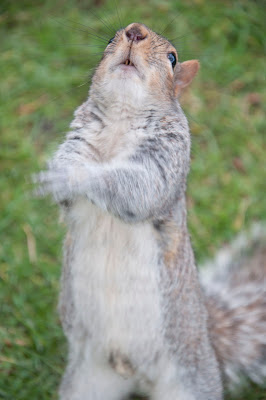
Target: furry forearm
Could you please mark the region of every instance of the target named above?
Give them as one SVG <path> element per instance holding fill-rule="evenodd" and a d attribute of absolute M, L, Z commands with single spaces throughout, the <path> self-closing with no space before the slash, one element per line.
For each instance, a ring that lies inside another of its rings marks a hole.
<path fill-rule="evenodd" d="M 171 190 L 167 186 L 156 167 L 151 165 L 149 169 L 142 165 L 133 165 L 129 163 L 118 166 L 106 166 L 88 167 L 88 172 L 90 176 L 83 190 L 88 198 L 100 207 L 106 210 L 128 222 L 137 222 L 156 215 L 161 210 L 171 194 Z"/>
<path fill-rule="evenodd" d="M 104 163 L 98 162 L 89 154 L 91 150 L 89 145 L 80 137 L 73 137 L 73 132 L 71 137 L 62 145 L 49 165 L 49 170 L 38 175 L 41 186 L 41 194 L 47 194 L 51 193 L 56 201 L 71 200 L 78 196 L 85 196 L 101 208 L 128 222 L 136 222 L 160 215 L 185 191 L 185 181 L 188 170 L 189 152 L 189 142 L 184 139 L 180 140 L 181 134 L 176 134 L 171 136 L 161 135 L 156 138 L 147 138 L 127 160 Z"/>

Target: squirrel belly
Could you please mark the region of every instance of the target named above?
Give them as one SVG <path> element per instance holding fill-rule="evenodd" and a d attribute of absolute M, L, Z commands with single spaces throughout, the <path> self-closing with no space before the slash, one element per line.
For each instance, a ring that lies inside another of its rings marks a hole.
<path fill-rule="evenodd" d="M 156 265 L 158 257 L 158 249 L 154 232 L 150 223 L 128 224 L 93 205 L 84 199 L 80 199 L 71 208 L 69 217 L 71 222 L 65 243 L 65 258 L 64 267 L 66 276 L 73 276 L 67 288 L 62 281 L 62 290 L 60 302 L 61 318 L 67 334 L 74 330 L 68 324 L 69 316 L 65 317 L 65 307 L 70 308 L 64 303 L 71 303 L 73 308 L 73 318 L 81 331 L 90 338 L 90 347 L 99 352 L 98 356 L 108 360 L 112 353 L 117 350 L 129 358 L 134 366 L 142 366 L 147 370 L 147 363 L 151 358 L 155 359 L 156 354 L 162 346 L 160 339 L 162 319 L 160 312 L 159 284 L 160 272 Z M 72 298 L 68 297 L 71 292 Z"/>

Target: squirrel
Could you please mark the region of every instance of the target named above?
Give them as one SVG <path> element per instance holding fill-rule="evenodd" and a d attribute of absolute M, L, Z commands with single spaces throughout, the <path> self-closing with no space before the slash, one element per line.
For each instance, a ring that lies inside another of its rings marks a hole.
<path fill-rule="evenodd" d="M 216 273 L 207 273 L 205 278 L 199 277 L 188 231 L 185 191 L 190 162 L 190 136 L 188 123 L 179 103 L 179 95 L 197 74 L 199 67 L 197 59 L 179 63 L 177 51 L 168 40 L 152 31 L 145 24 L 133 23 L 117 31 L 108 44 L 93 77 L 87 101 L 78 108 L 65 140 L 48 163 L 48 168 L 37 175 L 40 195 L 51 195 L 62 211 L 67 230 L 64 246 L 64 257 L 59 304 L 59 312 L 69 348 L 68 364 L 58 392 L 61 400 L 122 400 L 134 393 L 147 396 L 152 400 L 221 400 L 224 395 L 224 380 L 235 381 L 243 372 L 256 382 L 261 382 L 266 376 L 265 350 L 266 346 L 265 289 L 262 278 L 266 270 L 265 258 L 266 248 L 262 246 L 260 259 L 246 265 L 241 256 L 238 262 L 220 255 L 226 261 Z"/>

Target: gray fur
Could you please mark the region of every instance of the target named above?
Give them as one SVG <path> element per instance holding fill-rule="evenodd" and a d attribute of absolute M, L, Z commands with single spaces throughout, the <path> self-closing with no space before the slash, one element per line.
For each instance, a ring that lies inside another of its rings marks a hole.
<path fill-rule="evenodd" d="M 214 349 L 215 345 L 209 340 L 208 317 L 187 229 L 185 194 L 190 158 L 190 137 L 187 121 L 174 94 L 174 86 L 179 72 L 173 73 L 166 53 L 173 50 L 171 44 L 142 25 L 137 28 L 145 31 L 147 38 L 136 44 L 128 44 L 124 29 L 118 32 L 114 41 L 107 49 L 94 77 L 88 100 L 76 111 L 70 132 L 50 162 L 48 170 L 39 174 L 40 194 L 50 194 L 61 206 L 68 229 L 65 245 L 65 252 L 59 309 L 63 327 L 69 343 L 69 361 L 60 389 L 60 399 L 65 400 L 120 400 L 134 392 L 149 395 L 152 400 L 219 400 L 223 398 L 219 366 Z M 117 65 L 130 56 L 138 70 L 129 77 L 122 72 L 117 72 Z"/>
<path fill-rule="evenodd" d="M 261 384 L 266 380 L 266 356 L 265 351 L 266 345 L 266 226 L 255 224 L 248 233 L 240 234 L 232 243 L 219 251 L 215 259 L 202 266 L 201 279 L 206 298 L 206 303 L 209 314 L 209 327 L 211 339 L 222 368 L 225 377 L 230 387 L 234 390 L 243 376 L 247 376 L 256 383 Z"/>

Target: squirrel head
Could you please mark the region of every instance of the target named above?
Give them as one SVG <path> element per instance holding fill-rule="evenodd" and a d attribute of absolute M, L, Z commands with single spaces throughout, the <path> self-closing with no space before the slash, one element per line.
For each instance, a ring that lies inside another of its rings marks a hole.
<path fill-rule="evenodd" d="M 152 31 L 145 24 L 133 23 L 124 28 L 117 31 L 115 35 L 109 42 L 105 50 L 101 61 L 94 75 L 92 83 L 92 91 L 103 98 L 106 97 L 110 100 L 114 100 L 119 96 L 123 98 L 131 98 L 132 102 L 145 101 L 149 98 L 162 102 L 175 100 L 180 94 L 183 88 L 190 84 L 199 69 L 199 62 L 195 60 L 186 61 L 182 63 L 178 62 L 178 57 L 177 50 L 168 40 Z"/>

